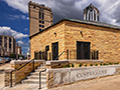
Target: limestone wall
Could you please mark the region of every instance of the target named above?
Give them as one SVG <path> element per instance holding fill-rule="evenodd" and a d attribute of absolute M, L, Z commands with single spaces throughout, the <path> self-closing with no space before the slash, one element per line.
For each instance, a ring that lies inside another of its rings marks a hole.
<path fill-rule="evenodd" d="M 35 36 L 31 37 L 30 41 L 31 45 L 30 46 L 31 50 L 30 48 L 31 52 L 30 50 L 31 54 L 31 59 L 35 58 L 34 57 L 34 52 L 45 51 L 45 47 L 48 46 L 49 46 L 49 50 L 48 54 L 50 52 L 52 52 L 52 43 L 58 42 L 58 49 L 59 53 L 58 51 L 59 54 L 63 52 L 64 50 L 64 23 L 60 23 L 62 24 L 59 24 L 42 32 Z M 64 54 L 63 53 L 62 57 L 58 58 L 61 60 L 65 59 L 64 58 Z M 52 57 L 52 53 L 51 53 L 51 57 Z"/>
<path fill-rule="evenodd" d="M 119 60 L 120 62 L 120 53 L 119 55 L 120 51 L 120 30 L 109 28 L 102 27 L 91 25 L 84 24 L 73 22 L 65 21 L 65 50 L 70 49 L 68 50 L 72 52 L 70 53 L 72 53 L 70 57 L 72 57 L 72 59 L 76 59 L 76 54 L 75 50 L 76 52 L 77 41 L 86 42 L 90 42 L 91 44 L 91 50 L 98 50 L 99 52 L 99 59 L 102 60 L 106 61 L 108 60 L 110 61 L 115 60 L 113 61 Z M 82 33 L 82 34 L 80 33 L 81 31 Z"/>

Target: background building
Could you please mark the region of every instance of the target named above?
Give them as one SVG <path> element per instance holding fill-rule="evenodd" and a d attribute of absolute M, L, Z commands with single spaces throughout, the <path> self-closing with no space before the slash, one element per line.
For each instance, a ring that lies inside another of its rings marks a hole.
<path fill-rule="evenodd" d="M 46 5 L 39 4 L 41 5 L 32 2 L 31 0 L 28 5 L 29 7 L 28 6 L 29 10 L 29 14 L 30 26 L 30 36 L 34 34 L 39 32 L 40 31 L 41 31 L 46 28 L 52 25 L 53 23 L 53 14 L 51 9 L 47 7 L 44 6 Z"/>
<path fill-rule="evenodd" d="M 10 36 L 0 35 L 0 56 L 10 56 L 11 53 L 15 54 L 16 42 L 16 41 L 13 36 Z"/>
<path fill-rule="evenodd" d="M 15 55 L 16 53 L 16 58 L 18 58 L 20 54 L 21 56 L 22 54 L 22 47 L 17 44 L 16 45 L 16 50 Z"/>

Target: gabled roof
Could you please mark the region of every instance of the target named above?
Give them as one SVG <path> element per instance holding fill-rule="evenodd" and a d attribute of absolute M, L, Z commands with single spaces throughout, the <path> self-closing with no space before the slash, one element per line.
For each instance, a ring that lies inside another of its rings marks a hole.
<path fill-rule="evenodd" d="M 63 19 L 58 22 L 48 27 L 37 33 L 30 36 L 28 37 L 30 38 L 48 29 L 49 28 L 54 26 L 64 21 L 67 21 L 79 23 L 91 25 L 102 27 L 111 28 L 120 30 L 120 26 L 118 26 L 114 25 L 101 22 L 97 21 L 92 21 L 84 20 L 70 19 Z"/>

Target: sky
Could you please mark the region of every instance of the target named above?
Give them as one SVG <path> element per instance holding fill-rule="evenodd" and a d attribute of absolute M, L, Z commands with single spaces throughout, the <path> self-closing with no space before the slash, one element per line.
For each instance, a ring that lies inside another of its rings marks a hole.
<path fill-rule="evenodd" d="M 39 4 L 43 4 L 46 6 L 51 8 L 53 12 L 54 23 L 58 22 L 59 21 L 64 18 L 78 19 L 82 20 L 83 18 L 83 9 L 92 3 L 95 7 L 97 7 L 100 12 L 100 22 L 104 22 L 106 23 L 115 25 L 120 26 L 120 0 L 31 0 L 31 1 Z M 0 0 L 0 34 L 4 35 L 8 35 L 13 36 L 16 40 L 16 41 L 22 48 L 22 52 L 24 56 L 29 50 L 29 19 L 28 4 L 30 0 Z"/>

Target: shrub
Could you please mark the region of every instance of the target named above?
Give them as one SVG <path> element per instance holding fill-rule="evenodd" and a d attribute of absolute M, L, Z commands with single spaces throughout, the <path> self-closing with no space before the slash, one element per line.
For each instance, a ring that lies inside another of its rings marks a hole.
<path fill-rule="evenodd" d="M 74 67 L 74 64 L 72 64 L 72 67 Z"/>
<path fill-rule="evenodd" d="M 82 63 L 80 63 L 79 66 L 80 68 L 82 65 Z"/>
<path fill-rule="evenodd" d="M 101 66 L 104 64 L 100 63 L 100 67 Z"/>
<path fill-rule="evenodd" d="M 93 66 L 93 64 L 90 64 L 90 66 Z"/>
<path fill-rule="evenodd" d="M 70 67 L 70 65 L 67 66 Z"/>
<path fill-rule="evenodd" d="M 97 62 L 95 65 L 96 66 L 98 66 Z"/>
<path fill-rule="evenodd" d="M 120 62 L 116 63 L 119 64 L 119 63 Z"/>
<path fill-rule="evenodd" d="M 106 63 L 102 64 L 105 65 L 106 65 Z"/>
<path fill-rule="evenodd" d="M 64 65 L 63 67 L 66 68 L 68 66 Z"/>
<path fill-rule="evenodd" d="M 85 67 L 87 67 L 87 64 L 85 64 Z"/>

